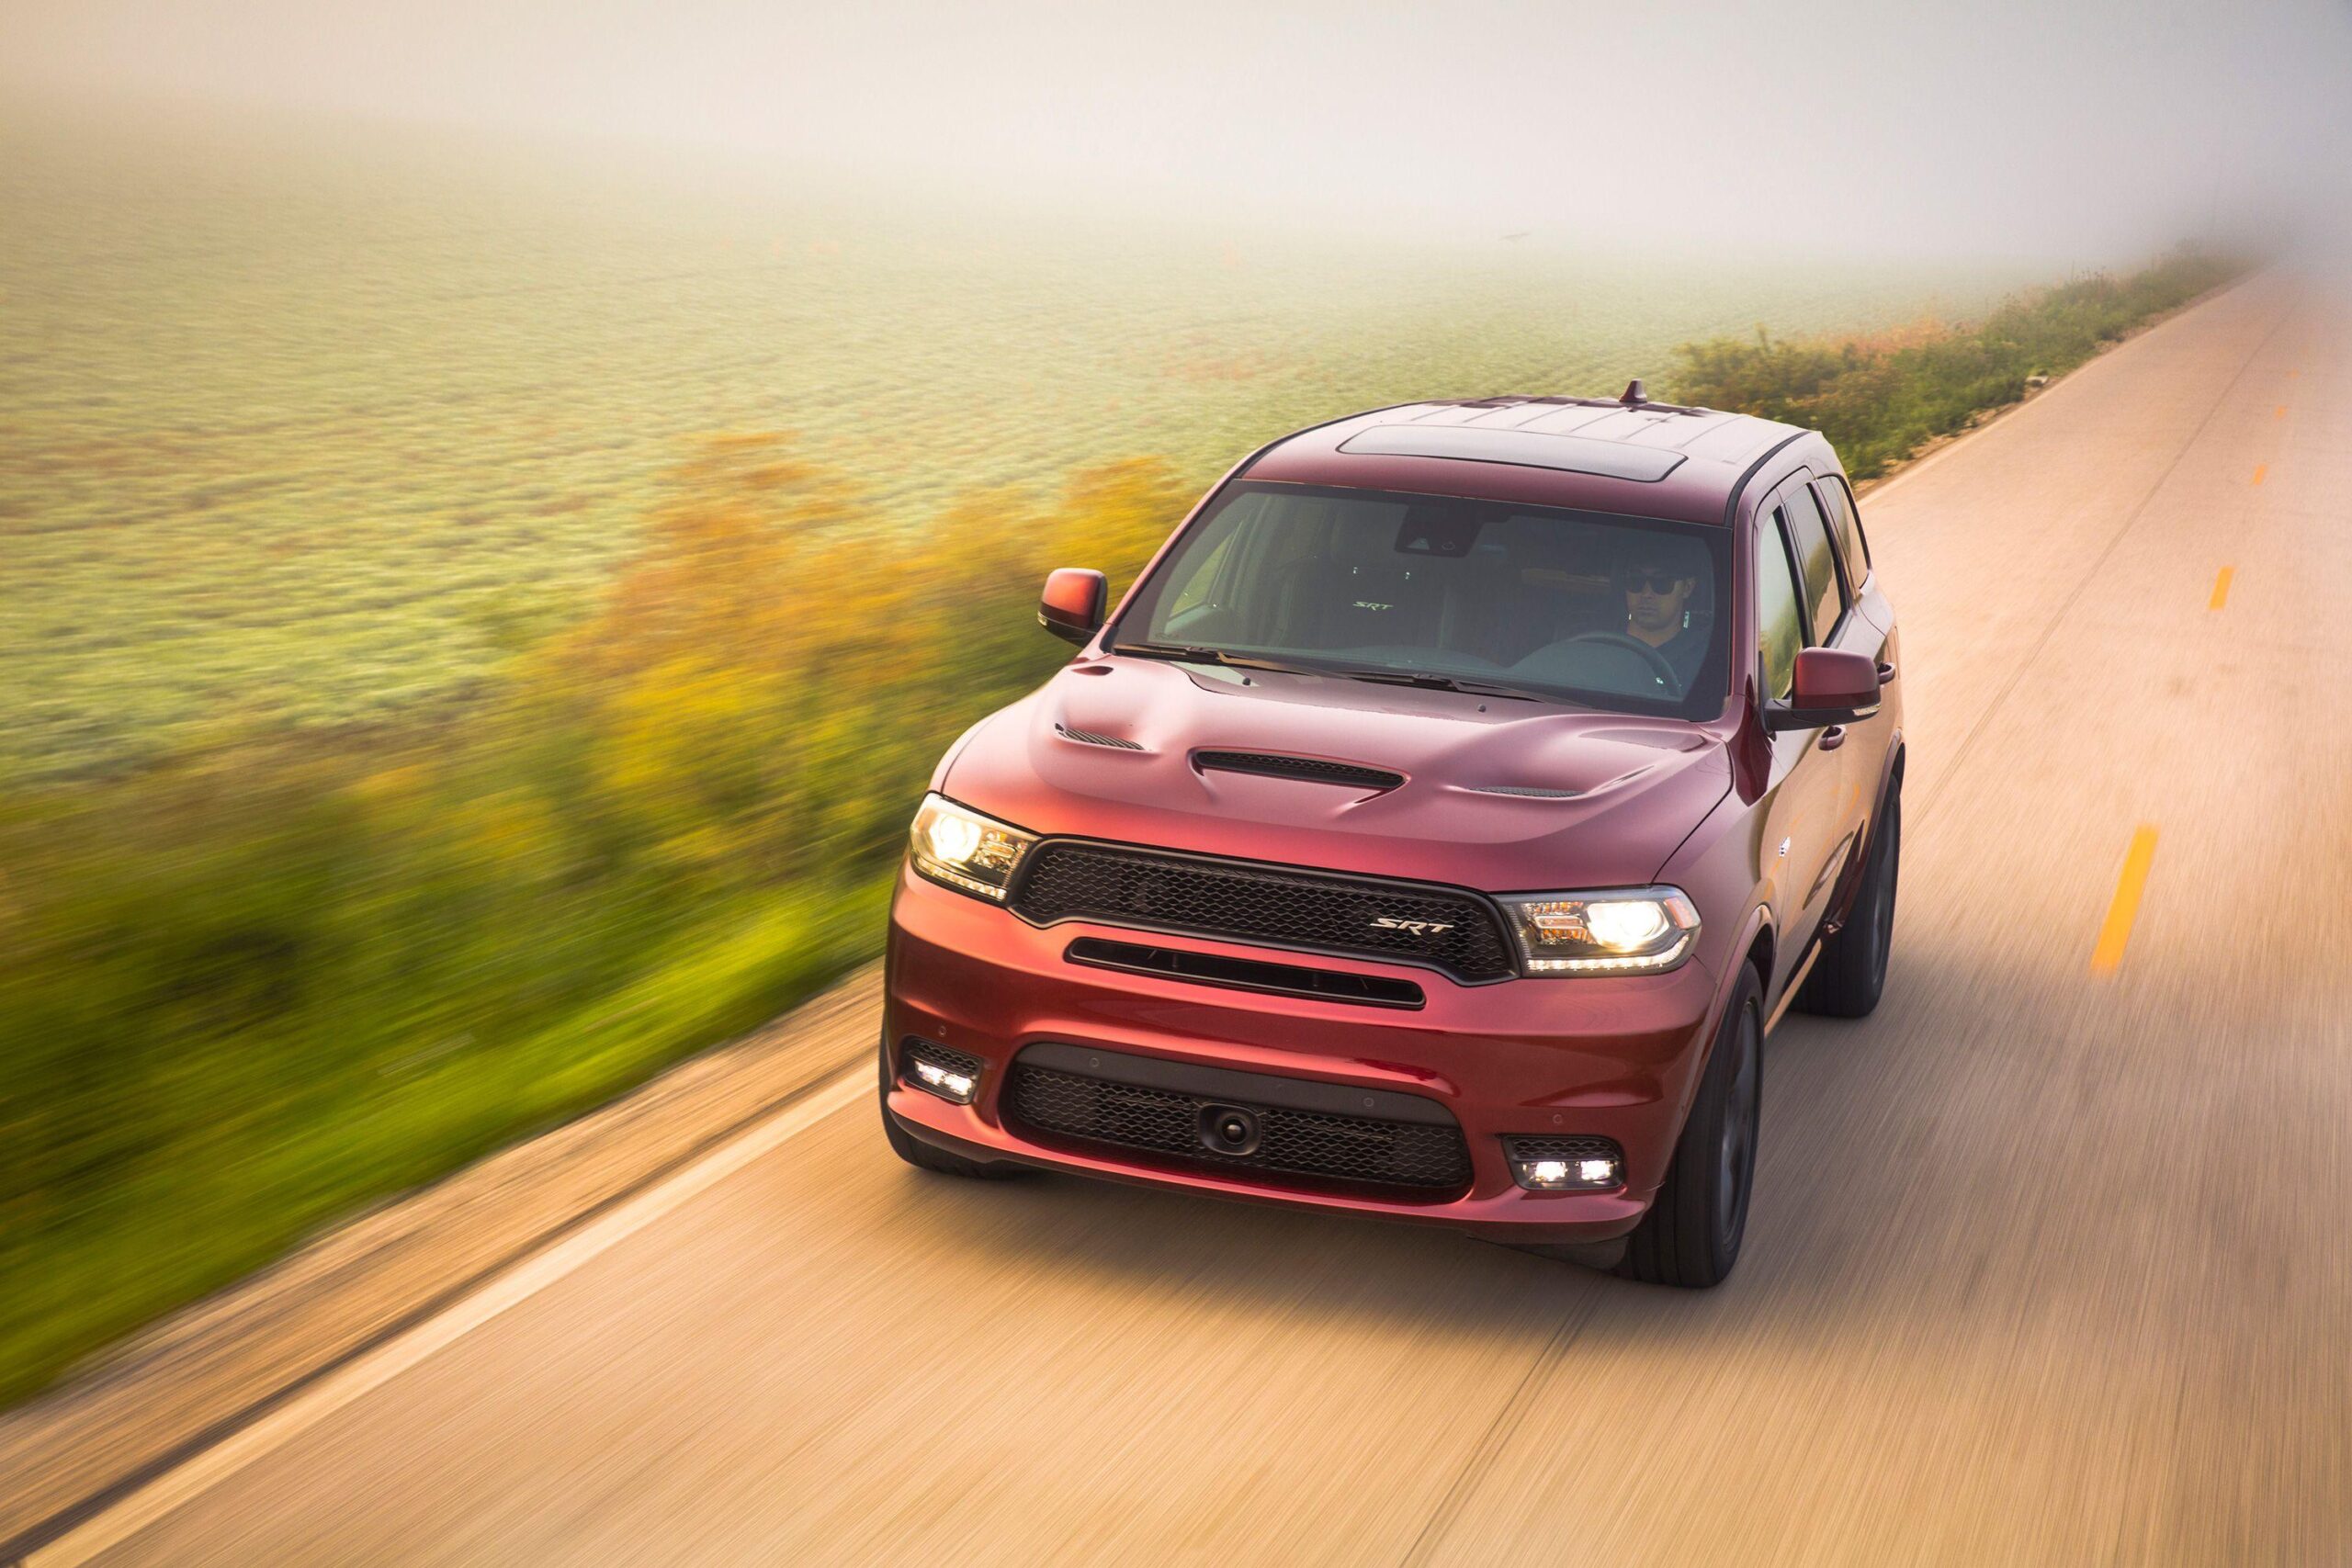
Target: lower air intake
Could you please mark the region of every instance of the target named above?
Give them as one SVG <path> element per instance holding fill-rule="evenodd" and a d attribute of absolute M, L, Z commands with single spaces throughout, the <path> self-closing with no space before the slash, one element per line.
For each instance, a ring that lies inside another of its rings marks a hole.
<path fill-rule="evenodd" d="M 1464 1190 L 1472 1175 L 1466 1146 L 1457 1125 L 1347 1116 L 1292 1108 L 1238 1103 L 1014 1062 L 1003 1101 L 1007 1118 L 1018 1130 L 1057 1140 L 1147 1154 L 1157 1163 L 1193 1167 L 1226 1173 L 1254 1172 L 1286 1184 L 1362 1187 L 1429 1196 Z M 1212 1108 L 1239 1110 L 1254 1122 L 1256 1145 L 1247 1153 L 1227 1153 L 1204 1142 L 1204 1117 Z"/>

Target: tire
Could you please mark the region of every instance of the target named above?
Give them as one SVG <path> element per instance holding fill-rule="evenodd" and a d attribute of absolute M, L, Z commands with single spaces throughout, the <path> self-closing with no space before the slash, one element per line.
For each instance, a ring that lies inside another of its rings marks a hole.
<path fill-rule="evenodd" d="M 890 1148 L 905 1162 L 919 1168 L 941 1174 L 974 1179 L 1002 1179 L 1021 1173 L 1022 1167 L 1011 1162 L 985 1162 L 973 1160 L 922 1141 L 905 1131 L 888 1107 L 888 1099 L 892 1084 L 887 1042 L 878 1050 L 880 1116 Z"/>
<path fill-rule="evenodd" d="M 1739 1255 L 1752 1188 L 1759 1114 L 1762 1039 L 1761 986 L 1753 968 L 1745 964 L 1714 1040 L 1698 1092 L 1663 1185 L 1640 1225 L 1632 1233 L 1617 1271 L 1623 1277 L 1690 1290 L 1713 1287 L 1728 1277 Z"/>
<path fill-rule="evenodd" d="M 1804 1012 L 1830 1017 L 1859 1018 L 1871 1014 L 1880 1000 L 1887 973 L 1899 872 L 1901 810 L 1900 784 L 1891 781 L 1888 796 L 1870 849 L 1870 862 L 1842 929 L 1826 940 L 1793 1005 Z"/>

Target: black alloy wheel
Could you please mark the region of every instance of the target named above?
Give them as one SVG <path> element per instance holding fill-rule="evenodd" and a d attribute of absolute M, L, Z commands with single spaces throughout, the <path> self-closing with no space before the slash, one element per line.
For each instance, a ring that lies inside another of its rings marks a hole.
<path fill-rule="evenodd" d="M 1761 984 L 1753 967 L 1745 964 L 1717 1033 L 1691 1110 L 1665 1179 L 1647 1214 L 1629 1239 L 1617 1272 L 1644 1281 L 1692 1289 L 1711 1288 L 1728 1277 L 1740 1252 L 1752 1194 L 1759 1124 L 1763 1032 Z"/>

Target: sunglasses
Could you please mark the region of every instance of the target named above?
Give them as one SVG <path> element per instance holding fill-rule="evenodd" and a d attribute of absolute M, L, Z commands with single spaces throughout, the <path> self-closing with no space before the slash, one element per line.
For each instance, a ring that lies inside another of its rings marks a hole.
<path fill-rule="evenodd" d="M 1635 570 L 1620 573 L 1621 587 L 1627 592 L 1640 592 L 1657 595 L 1670 595 L 1683 580 L 1679 574 L 1671 570 L 1655 571 Z"/>

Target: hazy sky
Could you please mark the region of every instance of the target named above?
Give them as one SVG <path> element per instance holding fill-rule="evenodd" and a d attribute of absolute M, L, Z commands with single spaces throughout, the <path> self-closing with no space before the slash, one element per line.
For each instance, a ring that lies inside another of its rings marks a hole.
<path fill-rule="evenodd" d="M 794 164 L 959 185 L 975 192 L 1380 221 L 1413 233 L 1534 231 L 1546 241 L 1688 249 L 1692 244 L 2086 261 L 2125 258 L 2190 231 L 2279 212 L 2340 213 L 2352 195 L 2352 5 L 2337 0 L 2128 4 L 2086 0 L 1724 6 L 1689 0 L 1449 0 L 1442 4 L 910 4 L 903 0 L 6 0 L 0 4 L 0 75 L 128 96 L 154 92 L 425 121 L 728 147 Z"/>

